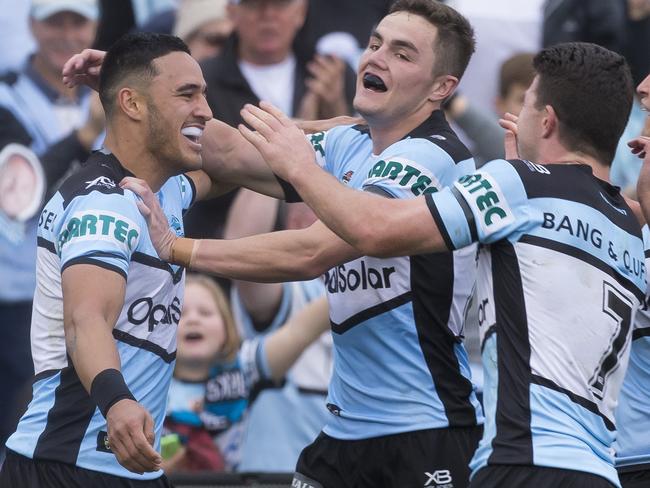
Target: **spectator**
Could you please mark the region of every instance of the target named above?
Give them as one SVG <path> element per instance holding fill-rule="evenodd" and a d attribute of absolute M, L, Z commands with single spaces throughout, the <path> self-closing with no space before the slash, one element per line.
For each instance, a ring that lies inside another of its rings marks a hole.
<path fill-rule="evenodd" d="M 310 0 L 305 23 L 299 32 L 294 43 L 294 49 L 298 57 L 309 59 L 315 51 L 324 54 L 336 55 L 348 62 L 352 69 L 356 72 L 358 58 L 367 44 L 369 36 L 372 30 L 387 13 L 393 0 Z"/>
<path fill-rule="evenodd" d="M 295 56 L 292 50 L 292 43 L 305 18 L 306 0 L 230 0 L 228 11 L 234 25 L 234 33 L 228 41 L 221 55 L 204 63 L 203 69 L 208 88 L 207 97 L 215 118 L 234 126 L 242 122 L 239 112 L 245 103 L 257 104 L 262 99 L 270 101 L 292 116 L 309 119 L 342 115 L 350 112 L 351 100 L 354 94 L 354 75 L 341 61 L 328 57 L 317 57 L 309 64 L 304 63 Z M 185 218 L 187 236 L 200 237 L 215 237 L 221 235 L 227 209 L 232 199 L 232 195 L 195 205 Z"/>
<path fill-rule="evenodd" d="M 0 75 L 8 71 L 19 69 L 23 64 L 28 56 L 34 49 L 34 42 L 29 29 L 29 10 L 30 0 L 0 0 L 0 11 L 5 12 L 0 17 Z"/>
<path fill-rule="evenodd" d="M 316 302 L 268 336 L 245 341 L 241 344 L 228 303 L 222 290 L 210 278 L 191 274 L 187 279 L 183 312 L 179 325 L 177 360 L 170 392 L 166 426 L 171 434 L 163 444 L 178 450 L 166 461 L 165 471 L 232 470 L 238 464 L 245 417 L 251 389 L 258 380 L 267 378 L 279 380 L 307 346 L 329 328 L 326 302 L 324 298 Z M 323 318 L 317 321 L 310 320 L 315 313 Z M 214 436 L 216 444 L 212 444 L 210 436 Z"/>
<path fill-rule="evenodd" d="M 544 6 L 544 16 L 542 32 L 542 46 L 547 47 L 560 43 L 578 41 L 594 43 L 615 51 L 621 53 L 624 47 L 625 35 L 626 9 L 625 1 L 621 0 L 547 0 Z"/>
<path fill-rule="evenodd" d="M 499 74 L 499 91 L 495 103 L 495 107 L 499 116 L 503 116 L 507 112 L 518 116 L 524 102 L 524 96 L 526 91 L 534 79 L 535 73 L 533 67 L 534 53 L 517 53 L 506 60 L 501 66 Z"/>
<path fill-rule="evenodd" d="M 332 368 L 332 335 L 328 332 L 308 347 L 288 373 L 284 384 L 266 384 L 252 403 L 247 432 L 243 443 L 241 471 L 254 471 L 290 472 L 294 469 L 301 450 L 315 439 L 327 420 L 329 413 L 326 408 L 326 396 Z M 308 303 L 324 295 L 325 289 L 320 278 L 309 281 L 286 283 L 254 283 L 235 280 L 231 295 L 236 322 L 244 338 L 250 339 L 272 333 L 285 321 L 301 311 Z M 300 229 L 310 226 L 316 219 L 314 213 L 304 203 L 281 204 L 274 199 L 242 188 L 231 207 L 226 225 L 225 238 L 234 239 L 272 231 L 276 228 Z M 280 226 L 276 222 L 279 204 L 282 216 Z M 318 316 L 310 319 L 319 321 Z M 293 412 L 290 417 L 285 412 Z"/>
<path fill-rule="evenodd" d="M 221 53 L 223 47 L 233 28 L 232 22 L 228 16 L 226 10 L 227 0 L 183 0 L 178 9 L 174 29 L 174 34 L 184 40 L 190 49 L 194 58 L 200 62 L 208 58 L 214 57 Z"/>
<path fill-rule="evenodd" d="M 87 155 L 94 140 L 102 130 L 101 116 L 95 116 L 86 124 L 90 102 L 90 92 L 86 89 L 67 89 L 61 81 L 62 66 L 72 54 L 91 46 L 95 35 L 98 10 L 96 0 L 78 0 L 74 2 L 62 0 L 33 0 L 30 12 L 32 32 L 37 43 L 37 50 L 20 72 L 7 74 L 0 83 L 0 133 L 3 144 L 15 142 L 28 146 L 43 162 L 43 169 L 50 183 L 64 174 L 75 154 L 81 159 Z M 15 220 L 0 230 L 0 308 L 7 327 L 3 329 L 1 343 L 7 354 L 2 356 L 7 362 L 0 386 L 8 409 L 3 411 L 0 428 L 0 446 L 4 446 L 8 434 L 15 429 L 17 418 L 7 413 L 15 403 L 20 386 L 33 375 L 29 347 L 29 327 L 31 315 L 31 303 L 35 286 L 36 232 L 38 216 L 24 221 Z"/>

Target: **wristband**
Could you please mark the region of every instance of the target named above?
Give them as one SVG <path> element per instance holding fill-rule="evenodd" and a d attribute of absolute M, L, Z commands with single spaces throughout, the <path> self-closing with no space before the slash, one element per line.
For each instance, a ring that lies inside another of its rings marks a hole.
<path fill-rule="evenodd" d="M 107 413 L 112 406 L 119 401 L 125 399 L 136 401 L 133 395 L 126 384 L 120 371 L 113 369 L 105 369 L 95 376 L 91 384 L 90 395 L 99 408 L 102 414 L 106 419 Z"/>
<path fill-rule="evenodd" d="M 195 239 L 185 238 L 176 238 L 171 247 L 171 254 L 170 258 L 171 262 L 182 266 L 186 268 L 190 268 L 194 249 L 196 241 Z"/>

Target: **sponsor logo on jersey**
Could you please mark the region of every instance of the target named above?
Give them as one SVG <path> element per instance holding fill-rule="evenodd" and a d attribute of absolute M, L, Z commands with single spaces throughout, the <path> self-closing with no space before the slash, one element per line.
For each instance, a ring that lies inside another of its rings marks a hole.
<path fill-rule="evenodd" d="M 426 168 L 421 166 L 414 162 L 401 158 L 395 158 L 390 160 L 380 160 L 375 163 L 369 173 L 364 186 L 369 185 L 376 184 L 380 182 L 390 182 L 410 190 L 414 196 L 418 196 L 438 191 L 439 183 L 432 173 Z"/>
<path fill-rule="evenodd" d="M 319 153 L 324 158 L 325 154 L 322 144 L 325 138 L 325 132 L 318 132 L 313 134 L 308 138 L 315 152 Z"/>
<path fill-rule="evenodd" d="M 446 137 L 438 134 L 434 134 L 430 136 L 430 138 L 443 141 L 448 139 Z"/>
<path fill-rule="evenodd" d="M 239 370 L 231 370 L 223 372 L 212 378 L 206 384 L 206 389 L 205 398 L 207 402 L 214 403 L 221 401 L 229 400 L 244 399 L 248 397 L 247 393 L 246 384 L 243 373 Z"/>
<path fill-rule="evenodd" d="M 328 271 L 325 275 L 325 284 L 326 288 L 329 293 L 343 293 L 347 291 L 354 291 L 360 288 L 361 290 L 391 288 L 391 275 L 396 271 L 394 266 L 384 267 L 377 269 L 366 265 L 365 261 L 361 261 L 361 265 L 359 270 L 353 268 L 351 269 L 344 264 L 336 267 Z"/>
<path fill-rule="evenodd" d="M 425 472 L 425 476 L 427 479 L 423 487 L 442 488 L 453 488 L 453 482 L 451 474 L 449 470 L 437 470 L 432 473 Z"/>
<path fill-rule="evenodd" d="M 160 324 L 169 325 L 173 324 L 178 325 L 181 314 L 181 303 L 178 297 L 174 297 L 170 304 L 166 305 L 160 304 L 154 304 L 152 297 L 143 297 L 132 302 L 127 312 L 127 317 L 129 322 L 135 325 L 140 325 L 146 322 L 148 326 L 148 331 L 152 332 L 156 326 Z"/>
<path fill-rule="evenodd" d="M 139 242 L 140 232 L 139 226 L 126 217 L 114 212 L 103 210 L 86 210 L 74 213 L 64 226 L 58 237 L 58 248 L 60 252 L 65 245 L 71 242 L 91 241 L 106 241 L 117 245 L 123 250 L 127 252 L 133 251 Z"/>
<path fill-rule="evenodd" d="M 91 181 L 86 181 L 86 188 L 84 189 L 89 189 L 94 186 L 104 187 L 105 188 L 112 189 L 116 187 L 115 182 L 109 178 L 105 176 L 101 176 Z"/>
<path fill-rule="evenodd" d="M 348 171 L 343 175 L 342 180 L 345 184 L 349 183 L 352 178 L 354 171 L 350 171 L 352 170 Z"/>
<path fill-rule="evenodd" d="M 478 211 L 478 216 L 477 221 L 482 230 L 484 235 L 492 234 L 504 228 L 514 222 L 515 218 L 497 182 L 490 174 L 479 172 L 474 174 L 464 176 L 457 181 L 454 185 L 460 192 L 469 205 Z"/>

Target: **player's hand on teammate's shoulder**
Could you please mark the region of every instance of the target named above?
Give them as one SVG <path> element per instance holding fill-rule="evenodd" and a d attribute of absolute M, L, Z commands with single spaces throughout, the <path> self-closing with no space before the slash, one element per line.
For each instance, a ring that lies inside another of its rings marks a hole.
<path fill-rule="evenodd" d="M 296 170 L 304 170 L 308 165 L 315 164 L 315 155 L 314 150 L 301 129 L 289 118 L 277 108 L 268 102 L 260 102 L 259 108 L 247 103 L 241 111 L 242 118 L 253 130 L 242 124 L 238 125 L 241 135 L 255 146 L 275 174 L 288 181 L 292 180 L 292 173 Z"/>
<path fill-rule="evenodd" d="M 67 87 L 71 88 L 81 85 L 86 85 L 98 92 L 99 84 L 99 75 L 102 64 L 107 52 L 93 49 L 86 49 L 81 52 L 71 57 L 64 65 L 62 70 L 63 82 Z"/>
<path fill-rule="evenodd" d="M 173 244 L 177 237 L 175 233 L 173 232 L 156 196 L 145 181 L 141 179 L 132 177 L 126 177 L 120 182 L 120 186 L 133 192 L 141 198 L 135 202 L 139 210 L 144 217 L 148 226 L 150 238 L 155 249 L 161 260 L 169 261 Z"/>
<path fill-rule="evenodd" d="M 108 440 L 111 449 L 120 464 L 130 471 L 141 474 L 145 472 L 152 472 L 161 469 L 163 459 L 153 447 L 155 441 L 154 422 L 149 412 L 141 405 L 135 401 L 128 399 L 123 399 L 114 404 L 107 412 Z"/>
<path fill-rule="evenodd" d="M 499 119 L 499 124 L 505 131 L 504 141 L 505 159 L 519 159 L 519 156 L 517 144 L 518 127 L 517 129 L 518 116 L 507 112 L 503 115 L 503 118 Z"/>

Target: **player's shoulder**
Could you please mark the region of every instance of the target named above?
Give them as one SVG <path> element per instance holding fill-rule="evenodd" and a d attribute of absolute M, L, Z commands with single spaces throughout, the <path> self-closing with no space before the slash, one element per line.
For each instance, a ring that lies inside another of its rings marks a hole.
<path fill-rule="evenodd" d="M 62 199 L 62 204 L 64 209 L 74 200 L 80 197 L 87 199 L 100 199 L 102 195 L 112 195 L 125 196 L 124 190 L 119 186 L 119 182 L 126 176 L 133 176 L 119 162 L 115 156 L 101 152 L 95 152 L 89 158 L 79 171 L 76 172 L 65 180 L 58 192 Z"/>
<path fill-rule="evenodd" d="M 456 164 L 472 158 L 472 154 L 448 123 L 442 111 L 437 110 L 432 113 L 430 117 L 417 127 L 410 132 L 407 137 L 398 142 L 396 146 L 407 145 L 413 147 L 419 147 L 434 152 L 443 152 Z"/>

